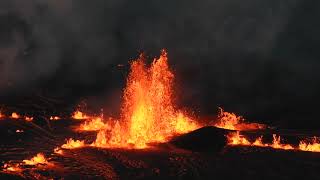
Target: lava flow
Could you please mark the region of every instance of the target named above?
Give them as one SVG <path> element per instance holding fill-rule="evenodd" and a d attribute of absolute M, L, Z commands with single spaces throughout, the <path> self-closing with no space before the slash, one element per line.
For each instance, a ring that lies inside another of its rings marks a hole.
<path fill-rule="evenodd" d="M 303 151 L 318 152 L 320 152 L 320 143 L 318 139 L 319 138 L 314 137 L 312 140 L 312 143 L 309 143 L 305 141 L 300 141 L 299 145 L 299 149 Z"/>
<path fill-rule="evenodd" d="M 52 121 L 56 120 L 60 120 L 61 118 L 57 116 L 50 116 L 50 120 L 54 120 Z"/>
<path fill-rule="evenodd" d="M 104 130 L 106 129 L 110 129 L 111 127 L 111 125 L 107 123 L 105 123 L 101 117 L 95 117 L 93 118 L 88 120 L 81 124 L 79 128 L 77 128 L 77 130 L 82 131 L 98 131 L 104 129 Z M 109 123 L 113 120 L 109 119 Z"/>
<path fill-rule="evenodd" d="M 38 154 L 29 160 L 23 160 L 23 162 L 27 165 L 31 165 L 44 164 L 48 165 L 50 164 L 42 153 L 38 153 Z"/>
<path fill-rule="evenodd" d="M 144 57 L 141 55 L 139 59 L 131 63 L 131 70 L 128 77 L 126 87 L 124 91 L 123 100 L 120 119 L 115 122 L 113 127 L 109 130 L 104 129 L 99 132 L 96 141 L 91 145 L 100 147 L 123 148 L 146 148 L 148 143 L 160 142 L 164 142 L 168 140 L 168 138 L 176 134 L 189 132 L 198 128 L 199 126 L 189 117 L 183 112 L 179 110 L 174 106 L 173 99 L 173 87 L 174 75 L 170 70 L 168 64 L 167 53 L 163 50 L 159 59 L 154 59 L 150 67 L 147 67 L 144 61 Z"/>
<path fill-rule="evenodd" d="M 18 114 L 15 112 L 14 111 L 11 115 L 11 118 L 15 119 L 19 119 L 20 118 L 19 114 Z"/>
<path fill-rule="evenodd" d="M 74 119 L 80 120 L 87 119 L 90 117 L 88 116 L 82 112 L 78 110 L 74 112 L 72 116 L 73 120 Z"/>
<path fill-rule="evenodd" d="M 84 141 L 76 140 L 74 140 L 71 138 L 67 140 L 67 143 L 62 145 L 61 147 L 65 149 L 73 149 L 78 148 L 86 146 L 85 145 Z"/>
<path fill-rule="evenodd" d="M 225 129 L 234 130 L 238 130 L 242 131 L 249 130 L 266 129 L 266 125 L 257 123 L 249 123 L 245 122 L 245 119 L 241 116 L 237 116 L 236 114 L 232 113 L 226 112 L 221 108 L 219 108 L 219 111 L 218 122 L 215 123 L 214 126 Z"/>
<path fill-rule="evenodd" d="M 241 133 L 237 132 L 235 133 L 229 133 L 227 137 L 229 146 L 230 145 L 236 145 L 251 146 L 266 147 L 270 147 L 276 149 L 290 150 L 294 150 L 295 149 L 292 145 L 288 144 L 282 144 L 281 141 L 281 137 L 274 134 L 273 135 L 273 139 L 272 144 L 264 144 L 262 141 L 262 136 L 257 138 L 252 144 L 245 136 L 239 134 Z M 305 151 L 302 149 L 297 149 L 295 150 L 300 150 Z"/>

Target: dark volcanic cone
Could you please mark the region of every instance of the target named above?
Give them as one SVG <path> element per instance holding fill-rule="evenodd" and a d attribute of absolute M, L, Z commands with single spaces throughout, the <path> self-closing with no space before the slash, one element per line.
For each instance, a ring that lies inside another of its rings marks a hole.
<path fill-rule="evenodd" d="M 191 132 L 177 137 L 173 139 L 169 142 L 179 148 L 185 149 L 197 152 L 203 152 L 208 151 L 215 152 L 219 151 L 226 145 L 227 141 L 226 135 L 231 131 L 229 130 L 223 129 L 215 127 L 209 126 L 208 127 L 204 127 Z"/>

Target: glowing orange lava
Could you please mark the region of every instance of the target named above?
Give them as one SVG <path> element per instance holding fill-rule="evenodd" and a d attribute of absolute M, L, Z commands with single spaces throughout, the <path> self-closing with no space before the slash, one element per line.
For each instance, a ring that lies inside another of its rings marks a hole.
<path fill-rule="evenodd" d="M 20 118 L 20 114 L 19 116 L 16 112 L 14 112 L 11 114 L 11 118 L 15 119 L 19 119 Z"/>
<path fill-rule="evenodd" d="M 44 164 L 49 165 L 50 163 L 46 160 L 45 156 L 41 153 L 38 153 L 38 154 L 29 160 L 23 160 L 23 162 L 27 165 L 33 165 Z"/>
<path fill-rule="evenodd" d="M 25 117 L 25 120 L 29 122 L 33 121 L 33 117 Z"/>
<path fill-rule="evenodd" d="M 74 119 L 80 120 L 87 119 L 90 117 L 88 116 L 82 112 L 78 110 L 74 112 L 72 116 L 73 120 Z"/>
<path fill-rule="evenodd" d="M 8 172 L 18 172 L 16 173 L 22 172 L 22 170 L 19 166 L 19 164 L 13 164 L 5 163 L 3 167 L 3 171 Z"/>
<path fill-rule="evenodd" d="M 244 122 L 245 120 L 242 116 L 238 116 L 234 113 L 230 113 L 225 111 L 221 108 L 218 109 L 220 110 L 218 118 L 218 122 L 214 124 L 214 126 L 225 129 L 234 130 L 243 130 L 241 131 L 248 130 L 265 129 L 266 127 L 265 125 L 256 123 L 250 123 Z"/>
<path fill-rule="evenodd" d="M 110 129 L 111 127 L 110 125 L 104 122 L 103 121 L 101 117 L 97 117 L 93 118 L 88 121 L 86 121 L 82 124 L 80 126 L 77 130 L 84 131 L 96 131 L 104 129 Z M 111 122 L 111 118 L 110 121 L 108 122 Z"/>
<path fill-rule="evenodd" d="M 74 149 L 82 147 L 86 146 L 85 145 L 84 141 L 76 140 L 74 140 L 71 138 L 67 140 L 67 143 L 62 145 L 61 147 L 65 149 Z"/>
<path fill-rule="evenodd" d="M 307 143 L 306 141 L 300 141 L 299 145 L 299 149 L 303 151 L 318 152 L 320 152 L 320 143 L 318 139 L 319 138 L 314 137 L 311 143 Z"/>
<path fill-rule="evenodd" d="M 147 67 L 144 61 L 144 57 L 141 55 L 139 59 L 131 63 L 131 70 L 128 77 L 126 87 L 124 91 L 122 108 L 121 111 L 121 119 L 114 124 L 110 131 L 102 130 L 97 134 L 97 140 L 91 145 L 100 147 L 123 148 L 146 148 L 149 143 L 160 142 L 165 142 L 172 136 L 179 133 L 185 133 L 193 130 L 199 127 L 194 121 L 183 112 L 176 109 L 173 102 L 173 87 L 174 75 L 170 70 L 168 64 L 167 53 L 163 50 L 159 59 L 154 59 L 150 67 Z"/>
<path fill-rule="evenodd" d="M 61 118 L 57 116 L 52 116 L 51 115 L 50 120 L 60 120 Z"/>
<path fill-rule="evenodd" d="M 273 135 L 273 141 L 271 145 L 268 145 L 271 147 L 277 149 L 281 149 L 290 150 L 294 149 L 292 145 L 286 144 L 281 144 L 281 137 L 279 136 L 277 137 L 274 133 Z"/>
<path fill-rule="evenodd" d="M 55 148 L 54 149 L 54 153 L 62 155 L 63 154 L 63 150 L 58 147 L 57 147 Z"/>
<path fill-rule="evenodd" d="M 230 145 L 251 145 L 251 143 L 243 136 L 239 134 L 241 133 L 237 132 L 235 133 L 231 133 L 227 135 L 228 143 Z"/>
<path fill-rule="evenodd" d="M 292 145 L 288 144 L 283 144 L 279 141 L 281 141 L 281 137 L 279 136 L 277 137 L 274 133 L 273 135 L 273 139 L 272 144 L 263 144 L 262 140 L 262 136 L 257 138 L 252 144 L 246 137 L 245 137 L 238 132 L 234 133 L 229 133 L 227 136 L 228 144 L 231 145 L 237 145 L 250 146 L 269 147 L 276 149 L 293 150 L 295 149 Z"/>

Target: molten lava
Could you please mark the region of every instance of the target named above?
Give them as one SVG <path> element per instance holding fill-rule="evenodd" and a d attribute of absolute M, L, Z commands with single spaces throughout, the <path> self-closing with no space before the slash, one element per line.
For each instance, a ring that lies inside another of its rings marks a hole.
<path fill-rule="evenodd" d="M 239 132 L 235 132 L 237 133 L 231 133 L 227 136 L 228 140 L 228 144 L 231 145 L 251 145 L 251 144 L 242 134 L 241 136 Z"/>
<path fill-rule="evenodd" d="M 33 117 L 25 117 L 25 120 L 29 122 L 33 121 Z"/>
<path fill-rule="evenodd" d="M 67 143 L 62 145 L 61 147 L 65 149 L 73 149 L 78 148 L 86 146 L 85 145 L 84 141 L 76 140 L 74 140 L 71 138 L 67 140 Z"/>
<path fill-rule="evenodd" d="M 23 160 L 23 162 L 27 165 L 33 165 L 44 164 L 49 165 L 50 163 L 46 160 L 45 156 L 41 153 L 38 153 L 38 154 L 29 160 Z"/>
<path fill-rule="evenodd" d="M 281 137 L 279 136 L 277 137 L 274 133 L 273 136 L 273 141 L 271 145 L 268 145 L 271 147 L 277 149 L 293 150 L 294 149 L 292 145 L 286 144 L 281 144 Z"/>
<path fill-rule="evenodd" d="M 74 119 L 80 120 L 87 119 L 90 117 L 88 116 L 82 112 L 78 110 L 74 112 L 72 116 L 73 120 Z"/>
<path fill-rule="evenodd" d="M 227 112 L 225 111 L 221 108 L 219 108 L 220 112 L 219 111 L 218 122 L 214 124 L 214 126 L 225 129 L 234 130 L 238 130 L 242 131 L 246 130 L 250 130 L 265 129 L 266 127 L 266 125 L 255 123 L 251 123 L 243 122 L 246 120 L 241 116 L 237 116 L 236 114 Z"/>
<path fill-rule="evenodd" d="M 50 120 L 60 120 L 61 118 L 57 116 L 52 116 L 51 115 Z"/>
<path fill-rule="evenodd" d="M 20 114 L 19 116 L 16 112 L 14 112 L 11 114 L 11 118 L 15 119 L 19 119 L 20 118 Z"/>
<path fill-rule="evenodd" d="M 3 167 L 3 171 L 8 172 L 15 172 L 19 173 L 23 171 L 22 170 L 19 166 L 19 164 L 13 164 L 5 163 Z"/>
<path fill-rule="evenodd" d="M 283 144 L 279 141 L 281 141 L 281 137 L 279 136 L 277 137 L 274 133 L 273 135 L 273 139 L 272 144 L 263 144 L 262 141 L 262 136 L 257 138 L 252 144 L 246 137 L 245 137 L 238 132 L 234 133 L 229 133 L 227 136 L 229 146 L 230 145 L 237 145 L 250 146 L 269 147 L 276 149 L 293 150 L 295 149 L 292 145 L 288 144 Z"/>
<path fill-rule="evenodd" d="M 84 131 L 98 131 L 104 129 L 109 129 L 112 127 L 108 124 L 103 122 L 102 118 L 100 117 L 97 117 L 93 118 L 88 121 L 86 121 L 82 124 L 80 126 L 77 130 Z M 112 119 L 109 119 L 110 121 L 107 122 L 111 122 L 111 120 Z"/>
<path fill-rule="evenodd" d="M 299 145 L 299 149 L 303 151 L 318 152 L 320 152 L 320 143 L 318 139 L 319 138 L 314 137 L 311 143 L 307 143 L 306 141 L 300 141 Z"/>
<path fill-rule="evenodd" d="M 183 112 L 176 109 L 173 102 L 173 87 L 174 75 L 170 70 L 168 64 L 167 53 L 163 50 L 159 59 L 154 59 L 150 67 L 147 67 L 144 61 L 144 57 L 141 55 L 139 59 L 131 63 L 131 70 L 128 77 L 126 87 L 124 91 L 122 108 L 121 111 L 121 119 L 115 122 L 110 131 L 103 129 L 97 135 L 97 139 L 92 145 L 100 147 L 141 148 L 147 147 L 148 143 L 159 142 L 163 142 L 167 141 L 169 137 L 179 133 L 185 133 L 193 130 L 199 127 L 194 121 Z"/>
<path fill-rule="evenodd" d="M 62 155 L 63 154 L 63 150 L 58 147 L 57 147 L 55 148 L 54 149 L 54 153 Z"/>

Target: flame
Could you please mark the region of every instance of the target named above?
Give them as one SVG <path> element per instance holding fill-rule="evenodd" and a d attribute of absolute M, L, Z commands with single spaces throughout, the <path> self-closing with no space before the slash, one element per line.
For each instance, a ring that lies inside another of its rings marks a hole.
<path fill-rule="evenodd" d="M 85 145 L 84 141 L 76 140 L 74 140 L 71 138 L 67 140 L 67 143 L 62 145 L 61 147 L 65 149 L 73 149 L 78 148 L 86 146 Z"/>
<path fill-rule="evenodd" d="M 111 128 L 109 124 L 103 122 L 102 118 L 100 117 L 95 117 L 97 118 L 93 118 L 88 121 L 86 121 L 82 124 L 80 126 L 78 129 L 78 130 L 83 131 L 97 131 L 103 129 L 109 129 Z M 111 119 L 110 120 L 111 122 Z"/>
<path fill-rule="evenodd" d="M 214 126 L 225 129 L 234 130 L 248 130 L 265 129 L 266 127 L 266 126 L 262 124 L 256 123 L 250 123 L 244 122 L 245 120 L 242 116 L 238 116 L 234 113 L 230 113 L 225 111 L 221 108 L 219 106 L 219 109 L 218 122 L 214 124 Z"/>
<path fill-rule="evenodd" d="M 42 153 L 38 153 L 38 154 L 29 160 L 23 160 L 23 162 L 27 165 L 33 165 L 44 164 L 48 165 L 49 163 L 46 159 L 44 155 Z"/>
<path fill-rule="evenodd" d="M 74 119 L 80 120 L 87 119 L 90 117 L 88 116 L 82 112 L 78 110 L 74 112 L 72 116 L 73 120 Z"/>
<path fill-rule="evenodd" d="M 317 137 L 314 137 L 312 141 L 312 143 L 307 143 L 307 142 L 303 140 L 304 141 L 300 141 L 299 145 L 299 149 L 303 151 L 318 152 L 320 152 L 320 143 Z"/>
<path fill-rule="evenodd" d="M 19 116 L 16 112 L 14 112 L 11 114 L 11 118 L 15 119 L 19 119 L 20 118 L 20 114 Z"/>
<path fill-rule="evenodd" d="M 238 130 L 236 133 L 229 133 L 227 136 L 228 145 L 237 145 L 250 146 L 269 147 L 276 149 L 290 150 L 294 150 L 295 149 L 292 145 L 288 144 L 282 144 L 281 141 L 281 137 L 276 135 L 277 134 L 273 134 L 273 139 L 272 144 L 263 144 L 262 140 L 262 136 L 259 137 L 252 143 L 245 137 L 242 135 L 241 136 Z"/>
<path fill-rule="evenodd" d="M 51 115 L 50 120 L 60 120 L 61 118 L 57 116 L 52 116 Z"/>
<path fill-rule="evenodd" d="M 159 59 L 154 59 L 150 67 L 147 67 L 144 62 L 144 57 L 141 55 L 139 59 L 131 63 L 131 70 L 128 77 L 126 87 L 124 91 L 122 108 L 121 109 L 121 121 L 116 121 L 110 131 L 105 130 L 101 130 L 97 135 L 96 141 L 91 145 L 101 147 L 139 148 L 146 148 L 148 143 L 159 142 L 164 142 L 168 140 L 168 138 L 178 133 L 185 133 L 193 130 L 199 127 L 193 120 L 180 111 L 175 108 L 173 102 L 173 89 L 172 89 L 174 77 L 173 73 L 169 70 L 167 54 L 164 50 Z"/>
<path fill-rule="evenodd" d="M 29 122 L 33 121 L 33 117 L 25 117 L 25 120 Z"/>

